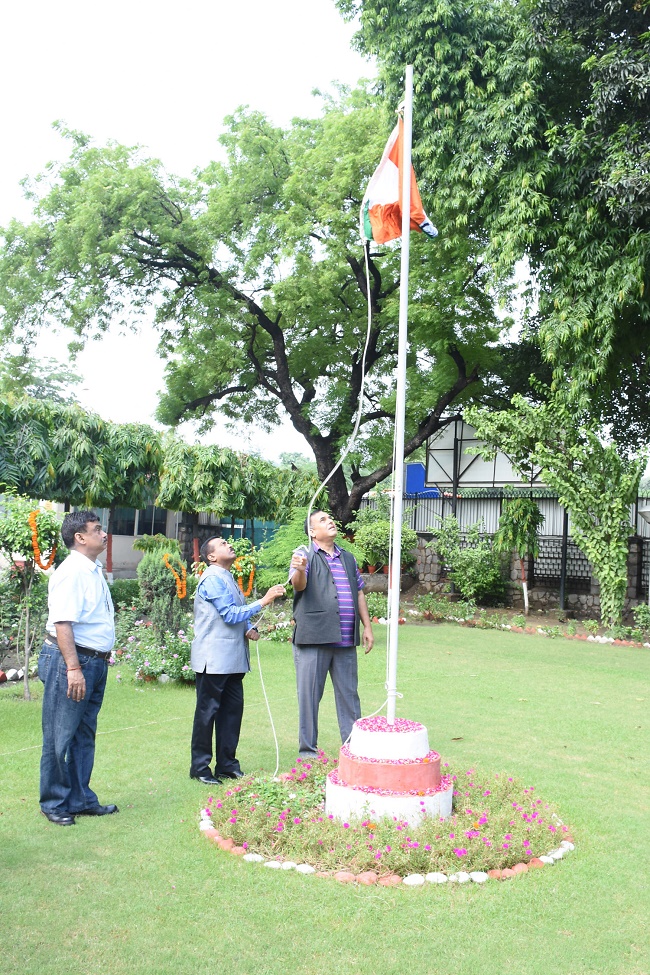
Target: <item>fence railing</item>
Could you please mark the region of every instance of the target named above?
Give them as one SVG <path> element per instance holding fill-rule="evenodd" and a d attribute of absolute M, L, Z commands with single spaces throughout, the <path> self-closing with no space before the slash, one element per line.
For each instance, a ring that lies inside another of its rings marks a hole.
<path fill-rule="evenodd" d="M 554 497 L 539 497 L 534 499 L 545 518 L 539 533 L 539 553 L 537 558 L 528 560 L 531 586 L 554 590 L 561 586 L 564 509 Z M 452 497 L 432 497 L 425 495 L 404 495 L 405 522 L 417 532 L 425 533 L 436 527 L 443 518 L 451 514 L 454 506 Z M 648 599 L 650 580 L 650 526 L 639 512 L 645 508 L 650 509 L 650 497 L 642 496 L 630 508 L 630 536 L 639 536 L 641 540 L 635 580 L 631 583 L 639 599 Z M 477 498 L 457 497 L 455 511 L 461 531 L 466 532 L 473 524 L 482 523 L 485 534 L 492 535 L 497 531 L 504 498 L 498 497 L 483 497 Z M 593 574 L 589 560 L 571 537 L 572 524 L 569 516 L 564 588 L 567 593 L 591 593 Z M 376 502 L 372 499 L 364 499 L 361 507 L 376 507 Z"/>
<path fill-rule="evenodd" d="M 414 494 L 404 496 L 405 520 L 411 528 L 419 532 L 425 532 L 437 526 L 443 518 L 452 513 L 453 501 L 451 497 L 435 497 Z M 461 531 L 465 531 L 472 525 L 478 522 L 484 526 L 483 530 L 487 534 L 494 534 L 497 530 L 504 498 L 498 497 L 485 497 L 477 498 L 457 497 L 456 502 L 456 515 Z M 563 535 L 564 509 L 554 497 L 539 497 L 534 499 L 545 518 L 539 533 L 541 537 L 554 537 Z M 630 505 L 630 534 L 650 539 L 650 526 L 639 513 L 642 508 L 650 508 L 650 497 L 638 497 L 636 504 Z M 376 502 L 371 498 L 362 500 L 362 507 L 376 507 Z M 572 523 L 569 515 L 568 534 L 572 535 Z"/>

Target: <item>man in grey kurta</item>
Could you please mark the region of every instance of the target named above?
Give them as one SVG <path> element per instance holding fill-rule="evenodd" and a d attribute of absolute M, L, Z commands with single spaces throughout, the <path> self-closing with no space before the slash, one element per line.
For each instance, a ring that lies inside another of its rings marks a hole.
<path fill-rule="evenodd" d="M 222 537 L 212 537 L 205 542 L 201 550 L 201 557 L 207 564 L 196 591 L 194 606 L 194 637 L 191 654 L 191 665 L 196 674 L 196 706 L 192 733 L 190 777 L 210 786 L 220 784 L 220 777 L 236 778 L 242 775 L 236 752 L 239 740 L 244 703 L 243 678 L 250 669 L 249 640 L 258 640 L 258 632 L 250 626 L 250 619 L 285 591 L 281 585 L 272 586 L 262 598 L 248 605 L 230 570 L 236 558 L 234 548 Z M 213 756 L 213 735 L 215 739 L 216 762 L 214 776 L 210 767 Z"/>

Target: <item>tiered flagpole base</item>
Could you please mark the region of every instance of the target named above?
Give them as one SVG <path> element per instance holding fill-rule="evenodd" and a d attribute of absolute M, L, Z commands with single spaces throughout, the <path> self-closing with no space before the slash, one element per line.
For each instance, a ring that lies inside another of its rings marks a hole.
<path fill-rule="evenodd" d="M 338 768 L 328 774 L 326 782 L 326 813 L 342 821 L 357 817 L 394 818 L 416 825 L 426 817 L 446 818 L 451 814 L 453 789 L 450 779 L 440 775 L 440 756 L 429 748 L 427 729 L 422 724 L 404 719 L 396 719 L 392 725 L 384 717 L 363 718 L 355 723 L 349 742 L 341 748 Z"/>

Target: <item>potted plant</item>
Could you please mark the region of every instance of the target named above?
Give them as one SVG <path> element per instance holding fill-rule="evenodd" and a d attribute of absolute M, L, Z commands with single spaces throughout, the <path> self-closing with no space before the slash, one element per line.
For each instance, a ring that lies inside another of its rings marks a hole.
<path fill-rule="evenodd" d="M 387 520 L 377 520 L 360 526 L 356 529 L 355 538 L 355 543 L 363 555 L 366 562 L 375 566 L 387 566 L 389 561 L 391 536 L 391 523 Z M 401 543 L 401 565 L 405 566 L 413 563 L 414 559 L 412 552 L 417 543 L 417 533 L 403 525 Z"/>

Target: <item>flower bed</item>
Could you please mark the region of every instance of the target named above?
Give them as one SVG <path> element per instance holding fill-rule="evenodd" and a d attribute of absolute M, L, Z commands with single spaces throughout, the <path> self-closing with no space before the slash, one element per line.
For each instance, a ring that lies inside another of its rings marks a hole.
<path fill-rule="evenodd" d="M 201 814 L 201 829 L 222 847 L 254 860 L 279 867 L 336 876 L 341 873 L 361 882 L 380 882 L 383 876 L 414 883 L 451 880 L 481 882 L 490 876 L 507 877 L 560 860 L 573 845 L 569 828 L 563 824 L 554 808 L 530 788 L 504 773 L 482 774 L 474 769 L 455 774 L 446 763 L 443 768 L 454 784 L 453 812 L 449 820 L 427 819 L 417 828 L 397 819 L 374 819 L 370 808 L 364 819 L 342 823 L 324 812 L 325 777 L 337 764 L 322 753 L 312 762 L 298 760 L 294 768 L 277 779 L 247 776 L 223 792 L 211 796 Z M 376 881 L 360 878 L 373 873 Z"/>
<path fill-rule="evenodd" d="M 132 668 L 135 680 L 143 681 L 162 678 L 191 682 L 196 678 L 190 665 L 191 645 L 193 637 L 193 624 L 191 614 L 186 614 L 185 629 L 180 629 L 176 632 L 167 632 L 162 635 L 157 634 L 151 624 L 141 619 L 135 620 L 132 627 L 116 647 L 115 656 L 118 662 L 127 664 Z"/>

